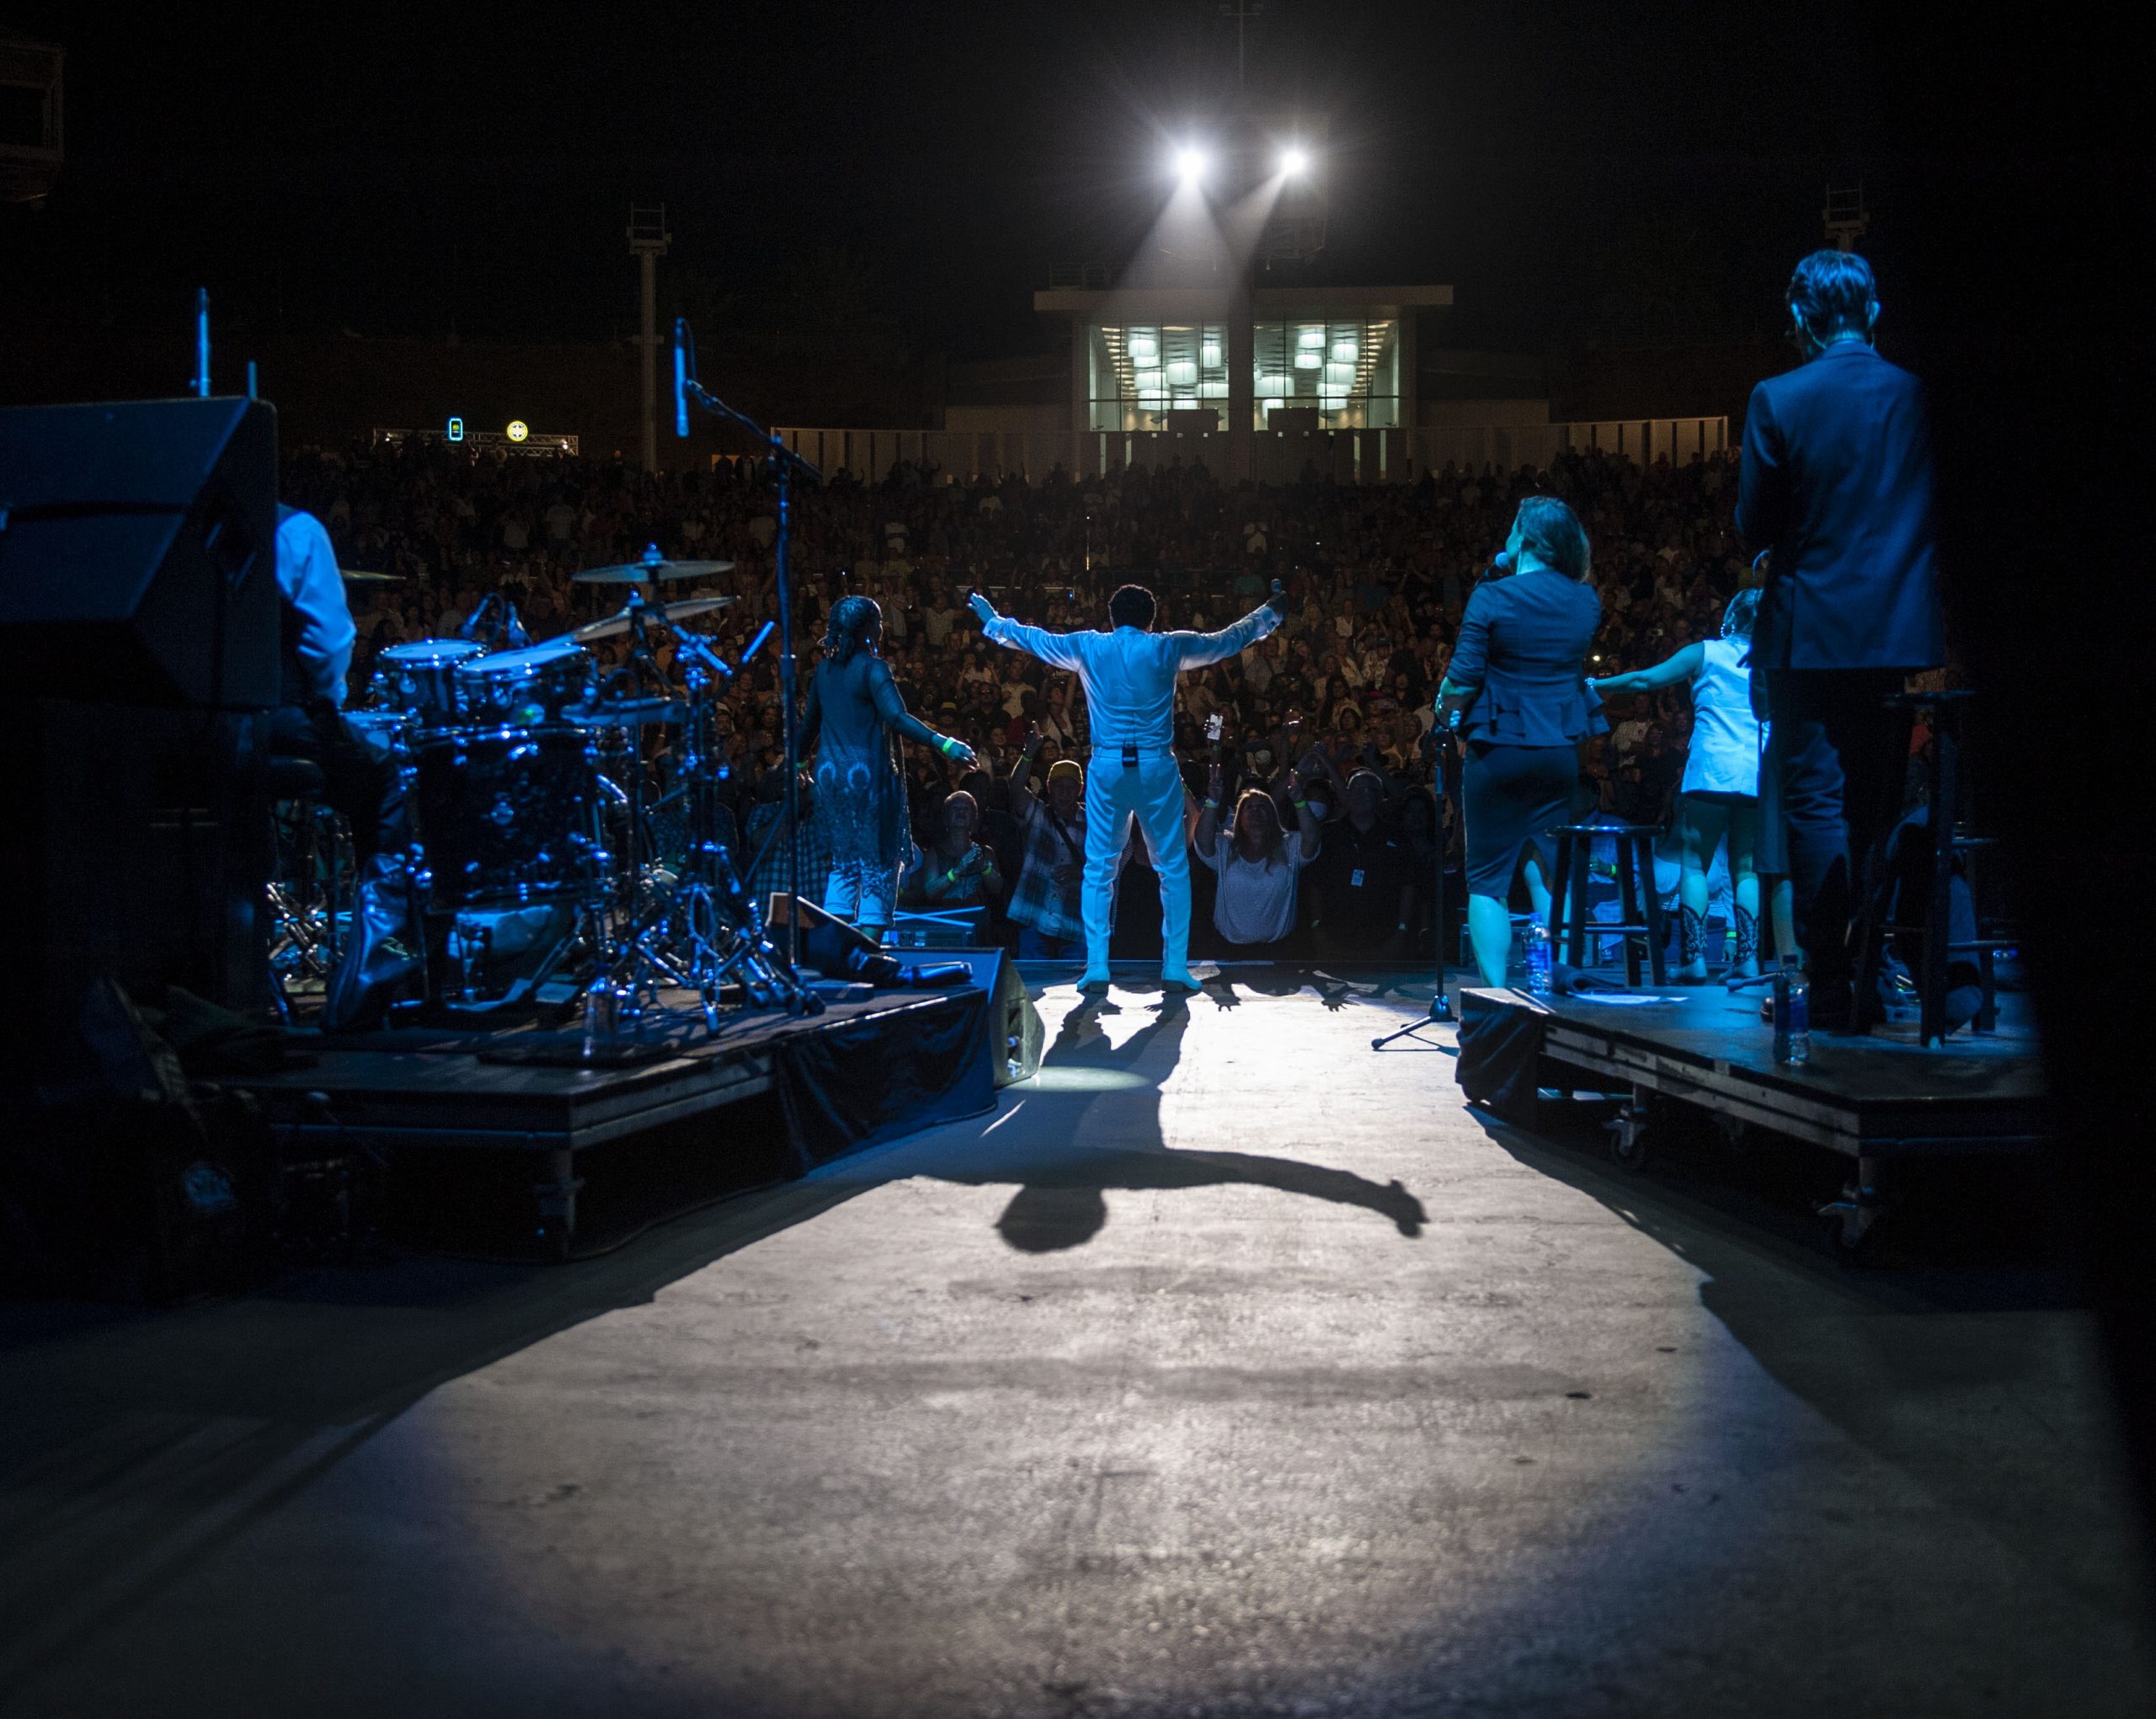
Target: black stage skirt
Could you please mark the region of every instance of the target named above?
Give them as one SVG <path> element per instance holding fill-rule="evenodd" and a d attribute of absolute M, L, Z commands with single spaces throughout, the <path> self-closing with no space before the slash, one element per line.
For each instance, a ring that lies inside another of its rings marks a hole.
<path fill-rule="evenodd" d="M 1524 746 L 1471 740 L 1466 745 L 1461 787 L 1465 837 L 1468 893 L 1506 900 L 1524 850 L 1531 842 L 1540 857 L 1546 878 L 1551 868 L 1554 844 L 1545 832 L 1568 820 L 1577 776 L 1577 745 Z"/>

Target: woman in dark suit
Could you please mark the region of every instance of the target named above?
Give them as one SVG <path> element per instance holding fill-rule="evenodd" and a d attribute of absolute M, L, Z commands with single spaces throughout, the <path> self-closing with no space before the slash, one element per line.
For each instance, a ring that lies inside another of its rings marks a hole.
<path fill-rule="evenodd" d="M 1548 913 L 1549 828 L 1568 819 L 1577 775 L 1577 741 L 1609 728 L 1583 669 L 1602 613 L 1598 597 L 1588 585 L 1589 546 L 1586 531 L 1572 509 L 1560 499 L 1538 495 L 1522 501 L 1497 568 L 1511 574 L 1478 585 L 1466 605 L 1459 638 L 1438 696 L 1439 722 L 1454 722 L 1465 744 L 1462 786 L 1470 942 L 1485 984 L 1503 986 L 1512 937 L 1507 898 L 1524 853 L 1532 905 L 1539 916 Z"/>

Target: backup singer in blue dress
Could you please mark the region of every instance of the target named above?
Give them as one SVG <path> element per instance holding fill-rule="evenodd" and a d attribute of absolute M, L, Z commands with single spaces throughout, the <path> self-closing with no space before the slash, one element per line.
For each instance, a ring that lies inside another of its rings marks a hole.
<path fill-rule="evenodd" d="M 895 749 L 900 737 L 931 746 L 969 770 L 977 763 L 973 751 L 962 742 L 937 734 L 908 713 L 888 665 L 879 655 L 883 613 L 874 600 L 854 595 L 833 606 L 824 643 L 827 653 L 810 680 L 800 739 L 803 757 L 815 753 L 816 815 L 822 820 L 830 851 L 831 868 L 823 904 L 825 910 L 875 936 L 893 922 L 900 872 L 911 846 L 906 796 Z"/>

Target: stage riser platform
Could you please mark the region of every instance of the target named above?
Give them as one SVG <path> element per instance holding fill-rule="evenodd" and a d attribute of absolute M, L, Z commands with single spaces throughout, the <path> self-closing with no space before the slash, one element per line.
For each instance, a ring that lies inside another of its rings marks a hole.
<path fill-rule="evenodd" d="M 934 991 L 889 993 L 800 1020 L 768 1013 L 724 1015 L 715 1033 L 692 1014 L 648 1030 L 650 1059 L 616 1068 L 525 1058 L 577 1047 L 574 1037 L 523 1029 L 477 1035 L 412 1030 L 321 1041 L 313 1065 L 232 1081 L 251 1094 L 279 1139 L 304 1153 L 372 1155 L 388 1165 L 385 1206 L 429 1245 L 565 1259 L 608 1245 L 672 1213 L 738 1189 L 792 1176 L 897 1134 L 990 1109 L 1006 1049 L 985 990 L 969 985 Z M 636 1178 L 671 1208 L 628 1215 L 618 1189 L 610 1189 L 611 1236 L 590 1236 L 579 1222 L 586 1184 L 633 1162 Z M 473 1189 L 488 1193 L 465 1233 L 454 1205 Z M 521 1216 L 504 1225 L 499 1195 L 520 1189 Z M 446 1161 L 500 1160 L 499 1169 L 443 1172 Z"/>
<path fill-rule="evenodd" d="M 1997 1035 L 1957 1037 L 1948 1047 L 1929 1050 L 1887 1033 L 1859 1038 L 1814 1033 L 1811 1060 L 1796 1066 L 1774 1063 L 1770 1029 L 1758 1019 L 1757 992 L 1728 995 L 1717 987 L 1688 994 L 1661 993 L 1652 1001 L 1598 1002 L 1572 996 L 1534 997 L 1521 991 L 1470 989 L 1461 993 L 1463 1012 L 1500 1013 L 1539 1028 L 1540 1084 L 1561 1090 L 1654 1095 L 1858 1159 L 2018 1153 L 2037 1150 L 2045 1137 L 2047 1108 L 2036 1044 L 2009 1006 Z"/>

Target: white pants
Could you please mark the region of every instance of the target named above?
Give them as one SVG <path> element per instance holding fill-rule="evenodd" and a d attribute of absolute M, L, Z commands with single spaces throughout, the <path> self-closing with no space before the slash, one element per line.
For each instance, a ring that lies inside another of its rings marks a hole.
<path fill-rule="evenodd" d="M 1175 756 L 1166 751 L 1141 752 L 1135 767 L 1125 768 L 1120 748 L 1100 747 L 1092 752 L 1086 782 L 1087 842 L 1082 896 L 1088 979 L 1105 979 L 1109 972 L 1108 952 L 1117 877 L 1131 820 L 1135 818 L 1143 830 L 1159 881 L 1162 910 L 1163 975 L 1172 980 L 1187 974 L 1192 886 L 1184 824 L 1184 787 Z"/>

